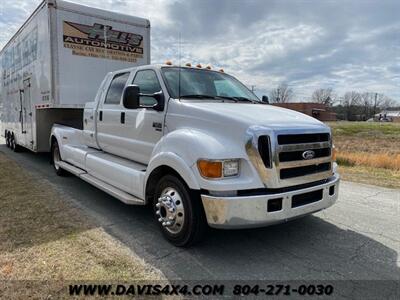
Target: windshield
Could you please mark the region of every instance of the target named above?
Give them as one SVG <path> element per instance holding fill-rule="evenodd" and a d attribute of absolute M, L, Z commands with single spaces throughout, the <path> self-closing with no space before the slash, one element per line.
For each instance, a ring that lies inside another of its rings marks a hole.
<path fill-rule="evenodd" d="M 220 72 L 210 71 L 202 69 L 180 68 L 162 68 L 162 72 L 166 82 L 168 90 L 172 97 L 177 99 L 182 98 L 209 99 L 242 101 L 261 102 L 253 93 L 237 80 L 231 76 Z"/>

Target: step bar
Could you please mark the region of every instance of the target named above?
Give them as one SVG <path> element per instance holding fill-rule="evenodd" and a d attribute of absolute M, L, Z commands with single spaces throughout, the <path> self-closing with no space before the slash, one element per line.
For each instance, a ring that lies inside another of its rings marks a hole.
<path fill-rule="evenodd" d="M 63 169 L 91 184 L 110 195 L 116 198 L 126 204 L 131 205 L 145 205 L 144 200 L 140 199 L 117 188 L 103 181 L 96 178 L 89 174 L 85 171 L 70 164 L 64 161 L 60 161 L 56 164 Z"/>

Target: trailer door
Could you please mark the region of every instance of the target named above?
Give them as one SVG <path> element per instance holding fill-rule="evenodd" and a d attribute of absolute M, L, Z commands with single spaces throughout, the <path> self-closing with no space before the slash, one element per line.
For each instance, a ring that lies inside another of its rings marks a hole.
<path fill-rule="evenodd" d="M 23 136 L 23 141 L 25 146 L 31 149 L 33 148 L 33 120 L 32 115 L 33 115 L 32 111 L 31 92 L 31 87 L 30 78 L 23 81 L 22 104 L 22 110 L 21 125 Z"/>

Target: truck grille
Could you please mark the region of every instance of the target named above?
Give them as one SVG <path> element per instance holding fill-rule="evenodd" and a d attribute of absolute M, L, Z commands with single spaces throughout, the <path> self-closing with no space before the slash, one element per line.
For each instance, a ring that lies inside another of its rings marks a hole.
<path fill-rule="evenodd" d="M 331 141 L 329 133 L 315 133 L 311 134 L 286 134 L 277 136 L 278 146 L 277 164 L 279 169 L 279 175 L 282 180 L 306 176 L 315 175 L 325 172 L 329 172 L 332 168 L 331 161 Z M 306 157 L 307 152 L 311 157 Z"/>
<path fill-rule="evenodd" d="M 279 135 L 278 138 L 278 144 L 282 145 L 285 144 L 292 144 L 309 143 L 320 142 L 329 141 L 330 137 L 329 133 L 318 133 L 316 134 L 293 134 Z"/>
<path fill-rule="evenodd" d="M 321 163 L 323 164 L 311 165 L 310 165 L 302 167 L 289 168 L 280 170 L 280 178 L 282 179 L 286 179 L 296 177 L 309 175 L 330 170 L 332 164 L 328 163 Z"/>
<path fill-rule="evenodd" d="M 249 158 L 265 187 L 272 189 L 291 187 L 325 180 L 333 175 L 332 150 L 331 136 L 329 132 L 322 132 L 316 131 L 303 134 L 300 127 L 292 130 L 294 131 L 289 131 L 285 129 L 275 131 L 268 128 L 257 126 L 250 126 L 246 133 L 246 141 L 245 148 Z"/>

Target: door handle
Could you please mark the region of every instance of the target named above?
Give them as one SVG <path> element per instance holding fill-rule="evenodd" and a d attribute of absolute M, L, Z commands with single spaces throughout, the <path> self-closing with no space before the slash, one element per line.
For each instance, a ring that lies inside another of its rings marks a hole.
<path fill-rule="evenodd" d="M 102 121 L 103 117 L 103 112 L 101 111 L 99 111 L 99 121 Z"/>
<path fill-rule="evenodd" d="M 121 124 L 125 124 L 125 112 L 121 112 L 120 118 L 120 122 Z"/>

